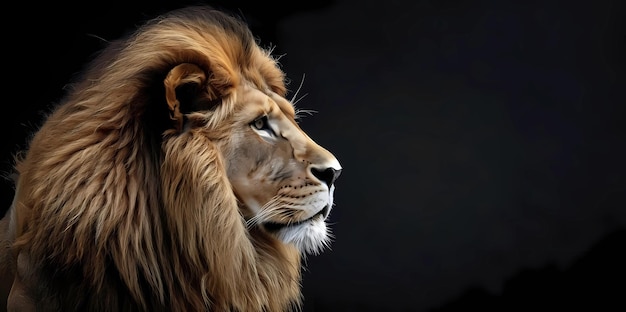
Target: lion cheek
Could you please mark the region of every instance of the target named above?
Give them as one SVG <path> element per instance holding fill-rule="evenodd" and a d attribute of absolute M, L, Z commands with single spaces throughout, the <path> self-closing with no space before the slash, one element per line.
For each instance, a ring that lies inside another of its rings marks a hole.
<path fill-rule="evenodd" d="M 234 179 L 230 181 L 236 197 L 244 206 L 244 216 L 247 216 L 248 214 L 255 215 L 261 212 L 262 208 L 273 196 L 267 194 L 275 194 L 276 190 L 272 187 L 269 187 L 255 180 L 243 179 Z"/>

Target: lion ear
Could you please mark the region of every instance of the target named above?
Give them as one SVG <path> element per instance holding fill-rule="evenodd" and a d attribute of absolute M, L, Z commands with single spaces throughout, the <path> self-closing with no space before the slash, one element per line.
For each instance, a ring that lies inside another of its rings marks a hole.
<path fill-rule="evenodd" d="M 189 63 L 184 63 L 176 66 L 171 69 L 164 80 L 165 90 L 165 95 L 169 110 L 170 115 L 170 119 L 174 121 L 177 130 L 181 132 L 183 125 L 184 115 L 195 111 L 212 109 L 218 103 L 219 99 L 214 91 L 210 90 L 210 86 L 207 86 L 206 82 L 207 74 L 199 66 Z"/>

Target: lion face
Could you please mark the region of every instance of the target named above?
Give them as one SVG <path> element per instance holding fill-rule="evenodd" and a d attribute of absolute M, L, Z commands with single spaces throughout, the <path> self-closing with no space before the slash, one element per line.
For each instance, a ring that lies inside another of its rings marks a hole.
<path fill-rule="evenodd" d="M 305 253 L 317 253 L 329 243 L 330 235 L 326 220 L 333 206 L 334 183 L 342 169 L 337 159 L 328 151 L 314 142 L 298 125 L 295 119 L 294 107 L 288 100 L 269 90 L 264 92 L 249 85 L 244 85 L 236 91 L 237 105 L 230 124 L 232 137 L 222 147 L 227 159 L 227 174 L 236 195 L 240 202 L 241 211 L 249 227 L 258 227 L 275 235 L 284 242 L 293 244 Z"/>

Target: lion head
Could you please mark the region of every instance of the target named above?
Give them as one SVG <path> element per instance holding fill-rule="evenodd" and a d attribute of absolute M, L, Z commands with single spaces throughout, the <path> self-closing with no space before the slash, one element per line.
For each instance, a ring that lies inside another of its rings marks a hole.
<path fill-rule="evenodd" d="M 89 65 L 37 131 L 16 166 L 18 177 L 13 205 L 0 224 L 2 234 L 0 274 L 10 289 L 8 308 L 17 310 L 70 311 L 280 311 L 301 305 L 300 280 L 301 257 L 321 252 L 329 243 L 330 235 L 326 220 L 333 206 L 334 183 L 342 169 L 336 157 L 311 139 L 297 124 L 297 111 L 286 97 L 285 77 L 271 51 L 261 48 L 245 24 L 235 17 L 208 7 L 190 7 L 170 12 L 146 23 L 130 36 L 112 43 Z"/>

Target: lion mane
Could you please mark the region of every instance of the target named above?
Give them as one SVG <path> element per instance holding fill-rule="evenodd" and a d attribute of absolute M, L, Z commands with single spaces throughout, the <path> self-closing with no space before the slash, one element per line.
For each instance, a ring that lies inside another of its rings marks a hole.
<path fill-rule="evenodd" d="M 284 97 L 286 93 L 285 77 L 271 51 L 260 47 L 244 22 L 222 11 L 203 6 L 194 6 L 172 11 L 147 22 L 127 37 L 110 43 L 70 86 L 65 96 L 30 140 L 29 150 L 16 160 L 17 180 L 12 208 L 0 225 L 3 234 L 0 277 L 8 276 L 2 287 L 13 287 L 9 309 L 24 306 L 43 311 L 283 311 L 301 308 L 301 251 L 258 228 L 247 227 L 225 169 L 225 158 L 212 141 L 229 137 L 222 124 L 233 110 L 236 99 L 232 91 L 246 81 Z M 212 128 L 211 137 L 190 135 L 185 129 L 202 123 Z M 204 109 L 213 110 L 209 117 L 200 117 L 192 112 Z M 191 92 L 203 97 L 184 97 Z"/>

